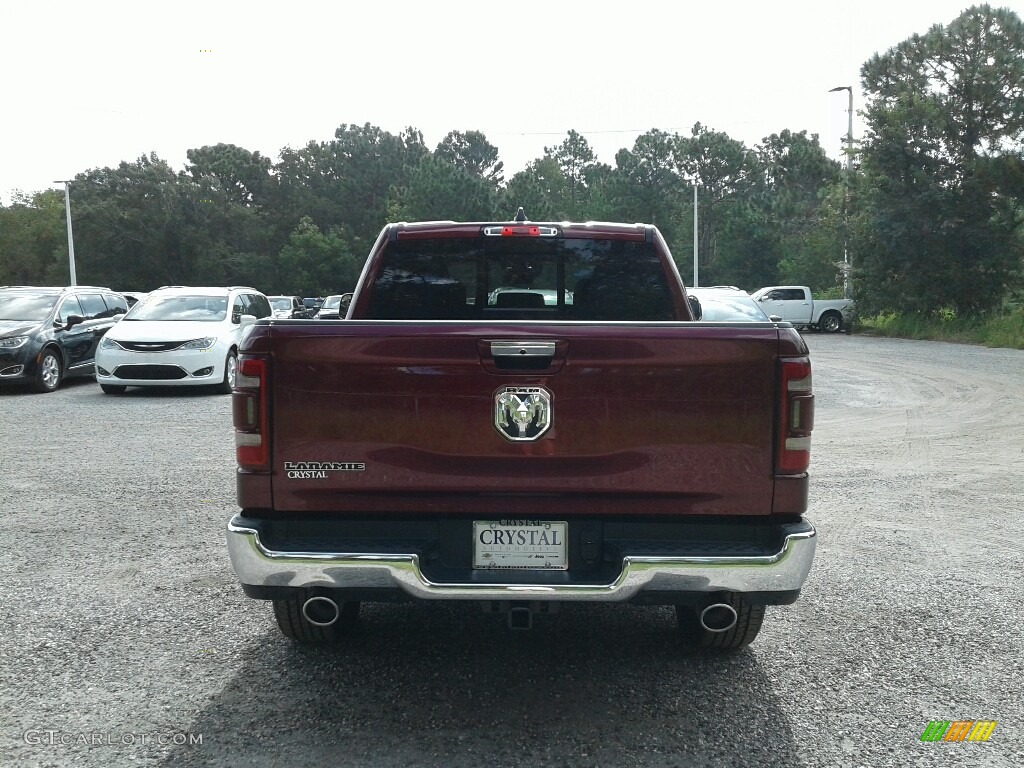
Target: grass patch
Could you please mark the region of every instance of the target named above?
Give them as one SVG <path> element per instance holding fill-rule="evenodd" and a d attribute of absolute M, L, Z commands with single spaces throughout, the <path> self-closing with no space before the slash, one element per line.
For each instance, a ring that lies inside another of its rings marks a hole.
<path fill-rule="evenodd" d="M 1018 309 L 1008 313 L 978 317 L 958 317 L 951 311 L 945 310 L 929 315 L 885 313 L 872 317 L 861 317 L 858 321 L 858 329 L 866 334 L 891 337 L 975 344 L 991 347 L 1003 347 L 1024 349 L 1024 309 Z"/>

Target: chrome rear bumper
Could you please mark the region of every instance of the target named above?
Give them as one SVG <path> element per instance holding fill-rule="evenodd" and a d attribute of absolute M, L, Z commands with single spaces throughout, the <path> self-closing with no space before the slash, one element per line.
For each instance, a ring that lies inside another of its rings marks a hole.
<path fill-rule="evenodd" d="M 769 555 L 744 557 L 728 556 L 653 557 L 625 555 L 619 575 L 608 584 L 435 583 L 422 573 L 418 554 L 397 552 L 312 552 L 274 551 L 263 545 L 257 529 L 237 522 L 237 517 L 228 524 L 227 537 L 230 559 L 241 584 L 255 587 L 372 590 L 399 590 L 417 599 L 458 600 L 543 600 L 613 602 L 629 601 L 641 593 L 790 592 L 801 589 L 811 568 L 816 546 L 816 532 L 807 524 L 803 530 L 785 535 L 780 551 Z"/>

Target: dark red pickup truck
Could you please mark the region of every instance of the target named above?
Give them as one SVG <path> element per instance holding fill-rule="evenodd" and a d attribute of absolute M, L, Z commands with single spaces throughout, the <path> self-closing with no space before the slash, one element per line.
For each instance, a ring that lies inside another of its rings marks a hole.
<path fill-rule="evenodd" d="M 795 602 L 811 566 L 816 545 L 814 528 L 805 520 L 813 399 L 808 351 L 798 332 L 783 322 L 708 323 L 699 321 L 699 305 L 689 300 L 665 241 L 652 225 L 535 223 L 518 220 L 510 223 L 407 223 L 386 225 L 371 252 L 344 321 L 264 320 L 253 325 L 241 345 L 233 402 L 239 511 L 228 525 L 228 546 L 235 571 L 249 597 L 272 600 L 280 629 L 298 643 L 337 641 L 356 619 L 361 601 L 470 600 L 505 614 L 512 628 L 529 628 L 536 613 L 550 612 L 562 601 L 612 601 L 675 606 L 684 635 L 701 645 L 735 650 L 752 642 L 760 629 L 766 605 Z"/>

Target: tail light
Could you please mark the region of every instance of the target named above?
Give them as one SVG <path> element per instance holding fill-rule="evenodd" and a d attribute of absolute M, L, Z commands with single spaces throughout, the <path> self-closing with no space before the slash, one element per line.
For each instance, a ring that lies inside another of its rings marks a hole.
<path fill-rule="evenodd" d="M 236 460 L 240 468 L 250 470 L 269 470 L 270 461 L 267 399 L 269 395 L 267 386 L 268 358 L 241 356 L 239 362 L 235 384 L 232 395 L 233 422 L 235 430 Z"/>
<path fill-rule="evenodd" d="M 810 460 L 810 449 L 814 415 L 814 397 L 812 389 L 811 365 L 809 358 L 781 359 L 778 420 L 777 432 L 778 436 L 776 470 L 780 474 L 798 474 L 807 471 Z"/>

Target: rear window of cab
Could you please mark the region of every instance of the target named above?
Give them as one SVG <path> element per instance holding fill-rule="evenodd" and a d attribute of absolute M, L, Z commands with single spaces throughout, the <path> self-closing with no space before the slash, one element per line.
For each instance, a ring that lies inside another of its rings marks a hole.
<path fill-rule="evenodd" d="M 457 320 L 462 319 L 546 319 L 632 321 L 677 320 L 666 271 L 653 243 L 635 240 L 575 238 L 459 238 L 397 240 L 387 244 L 377 263 L 367 315 L 371 319 Z"/>

